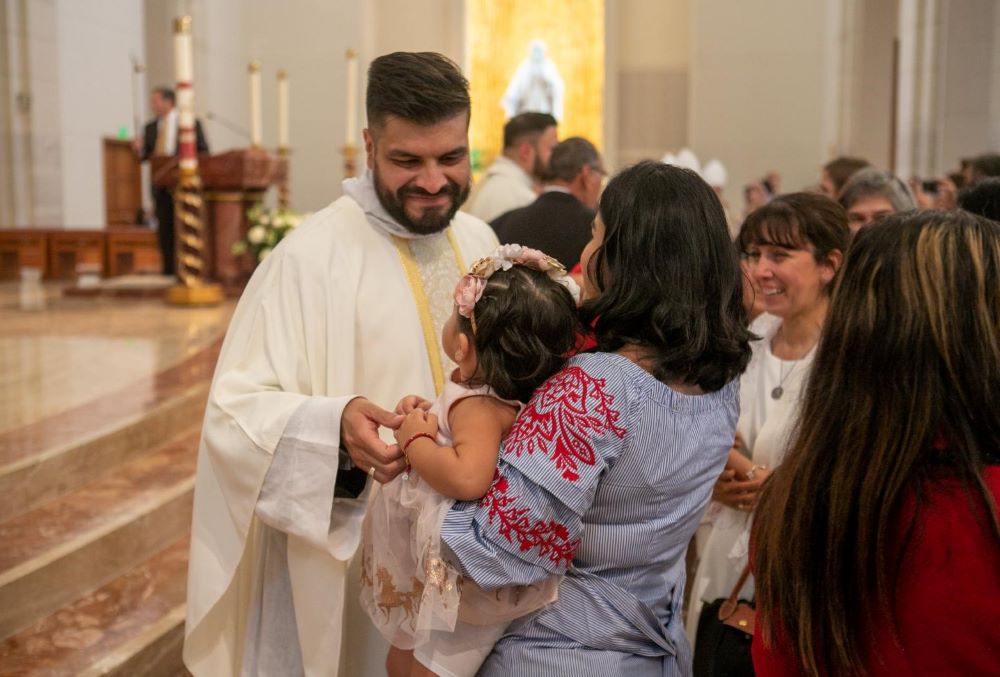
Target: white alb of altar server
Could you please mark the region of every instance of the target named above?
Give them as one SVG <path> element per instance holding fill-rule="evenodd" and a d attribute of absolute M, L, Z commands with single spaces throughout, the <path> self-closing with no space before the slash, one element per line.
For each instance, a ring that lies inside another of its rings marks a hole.
<path fill-rule="evenodd" d="M 304 222 L 259 266 L 236 310 L 220 356 L 209 399 L 198 460 L 189 580 L 184 662 L 195 675 L 348 675 L 384 674 L 384 646 L 358 605 L 358 579 L 347 572 L 357 547 L 368 490 L 358 499 L 334 498 L 342 411 L 356 394 L 384 407 L 392 408 L 401 396 L 412 393 L 433 400 L 451 366 L 439 348 L 440 330 L 452 310 L 452 290 L 468 264 L 493 250 L 498 242 L 487 224 L 460 212 L 443 233 L 416 236 L 393 219 L 379 202 L 370 173 L 344 182 L 346 195 Z"/>

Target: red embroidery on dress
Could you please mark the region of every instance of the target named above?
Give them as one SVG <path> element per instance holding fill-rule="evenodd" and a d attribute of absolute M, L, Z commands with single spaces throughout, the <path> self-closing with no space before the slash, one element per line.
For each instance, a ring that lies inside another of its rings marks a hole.
<path fill-rule="evenodd" d="M 546 557 L 558 567 L 564 562 L 567 568 L 571 563 L 581 539 L 569 542 L 569 529 L 557 521 L 536 520 L 533 524 L 529 517 L 530 507 L 517 507 L 515 504 L 519 497 L 508 495 L 509 483 L 497 470 L 490 489 L 480 502 L 481 507 L 488 507 L 488 521 L 491 526 L 496 518 L 499 523 L 497 528 L 499 534 L 512 544 L 515 537 L 522 552 L 536 548 L 540 557 Z"/>
<path fill-rule="evenodd" d="M 592 377 L 579 367 L 571 366 L 558 373 L 537 390 L 516 421 L 504 446 L 504 454 L 513 453 L 519 457 L 522 453 L 531 454 L 537 451 L 550 456 L 566 480 L 573 481 L 579 479 L 578 463 L 594 466 L 596 459 L 589 437 L 610 432 L 622 438 L 627 431 L 615 424 L 621 414 L 610 407 L 616 398 L 604 391 L 605 380 Z"/>

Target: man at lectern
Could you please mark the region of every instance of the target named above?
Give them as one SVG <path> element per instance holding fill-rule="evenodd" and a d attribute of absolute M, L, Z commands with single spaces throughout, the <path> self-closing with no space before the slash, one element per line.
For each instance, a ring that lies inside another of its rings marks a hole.
<path fill-rule="evenodd" d="M 178 115 L 175 109 L 175 94 L 173 90 L 165 87 L 158 87 L 151 93 L 151 106 L 155 118 L 145 125 L 144 137 L 134 139 L 133 144 L 142 161 L 148 160 L 151 156 L 158 155 L 176 156 L 178 152 Z M 164 274 L 173 276 L 175 272 L 175 246 L 174 203 L 171 187 L 152 185 L 152 193 L 158 225 L 158 237 Z M 196 146 L 198 154 L 209 153 L 209 148 L 199 120 L 196 121 Z"/>

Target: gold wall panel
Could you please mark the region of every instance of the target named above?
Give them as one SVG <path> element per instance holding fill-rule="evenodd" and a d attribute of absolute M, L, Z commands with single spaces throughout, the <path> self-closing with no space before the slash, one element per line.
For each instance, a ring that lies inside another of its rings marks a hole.
<path fill-rule="evenodd" d="M 487 167 L 502 149 L 502 130 L 507 118 L 500 102 L 515 71 L 527 56 L 530 42 L 538 38 L 546 43 L 548 56 L 555 64 L 565 84 L 564 118 L 559 125 L 559 137 L 582 136 L 594 143 L 599 149 L 603 148 L 603 112 L 605 44 L 604 23 L 604 0 L 466 0 L 467 74 L 470 82 L 472 111 L 470 138 L 474 161 L 478 169 Z"/>

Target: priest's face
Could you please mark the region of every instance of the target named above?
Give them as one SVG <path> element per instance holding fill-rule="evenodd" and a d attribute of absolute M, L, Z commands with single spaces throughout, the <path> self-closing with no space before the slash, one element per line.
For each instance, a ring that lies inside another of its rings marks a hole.
<path fill-rule="evenodd" d="M 368 167 L 372 170 L 376 192 L 383 207 L 402 225 L 414 233 L 431 234 L 445 229 L 468 196 L 470 185 L 470 166 L 468 144 L 468 113 L 461 114 L 426 127 L 391 115 L 377 128 L 364 131 Z"/>

